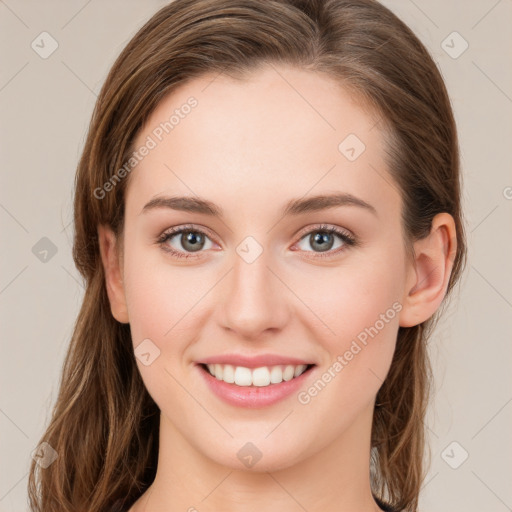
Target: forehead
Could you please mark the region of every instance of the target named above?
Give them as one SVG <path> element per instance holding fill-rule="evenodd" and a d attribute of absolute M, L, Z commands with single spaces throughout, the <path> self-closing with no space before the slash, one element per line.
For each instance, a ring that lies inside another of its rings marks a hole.
<path fill-rule="evenodd" d="M 262 209 L 271 209 L 274 200 L 276 211 L 287 199 L 334 191 L 349 193 L 381 208 L 398 210 L 399 195 L 386 169 L 383 135 L 377 124 L 378 118 L 365 108 L 334 79 L 322 74 L 290 68 L 269 66 L 253 72 L 245 80 L 237 80 L 221 74 L 210 74 L 194 79 L 166 96 L 155 109 L 136 138 L 135 149 L 139 148 L 151 139 L 153 147 L 132 172 L 127 194 L 127 209 L 140 209 L 153 197 L 164 194 L 200 196 L 214 200 L 228 212 L 250 216 Z"/>

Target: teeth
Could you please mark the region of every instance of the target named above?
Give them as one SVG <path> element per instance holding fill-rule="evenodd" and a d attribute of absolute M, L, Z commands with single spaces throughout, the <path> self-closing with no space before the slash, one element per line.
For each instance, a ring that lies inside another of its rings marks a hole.
<path fill-rule="evenodd" d="M 224 367 L 223 374 L 223 380 L 228 383 L 234 383 L 235 381 L 235 371 L 233 366 L 229 365 L 225 365 Z"/>
<path fill-rule="evenodd" d="M 277 366 L 273 366 L 270 372 L 270 382 L 274 384 L 282 382 L 282 371 L 281 367 Z"/>
<path fill-rule="evenodd" d="M 264 387 L 272 384 L 276 384 L 290 380 L 301 375 L 306 369 L 308 365 L 281 365 L 269 367 L 261 367 L 252 369 L 244 367 L 219 364 L 207 364 L 208 372 L 217 379 L 229 383 L 235 383 L 236 385 L 245 387 L 250 386 Z"/>
<path fill-rule="evenodd" d="M 291 380 L 294 376 L 295 368 L 294 366 L 289 365 L 287 366 L 286 366 L 283 372 L 283 380 L 287 381 Z"/>
<path fill-rule="evenodd" d="M 215 377 L 220 380 L 222 380 L 223 376 L 223 369 L 222 365 L 219 364 L 215 364 L 215 370 L 214 368 Z"/>
<path fill-rule="evenodd" d="M 248 386 L 252 385 L 252 373 L 250 369 L 242 367 L 236 367 L 234 375 L 235 380 L 234 381 L 236 385 L 241 386 Z"/>
<path fill-rule="evenodd" d="M 270 385 L 270 370 L 266 367 L 261 367 L 253 370 L 252 373 L 252 385 L 262 387 Z"/>

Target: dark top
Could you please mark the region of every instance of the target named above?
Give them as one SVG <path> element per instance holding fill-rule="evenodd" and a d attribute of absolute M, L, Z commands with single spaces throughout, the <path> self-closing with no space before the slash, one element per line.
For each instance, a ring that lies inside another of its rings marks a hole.
<path fill-rule="evenodd" d="M 399 511 L 394 509 L 374 496 L 374 499 L 380 508 L 385 512 L 401 512 Z M 119 499 L 114 504 L 111 510 L 111 512 L 123 512 L 124 508 L 123 504 L 123 500 Z"/>

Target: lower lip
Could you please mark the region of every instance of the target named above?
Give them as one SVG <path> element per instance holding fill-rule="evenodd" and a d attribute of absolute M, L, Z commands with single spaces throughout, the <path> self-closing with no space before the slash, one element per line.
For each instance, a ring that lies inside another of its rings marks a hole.
<path fill-rule="evenodd" d="M 213 393 L 226 402 L 237 407 L 254 408 L 260 408 L 269 406 L 279 401 L 284 399 L 297 392 L 314 368 L 313 366 L 299 376 L 288 381 L 284 381 L 278 384 L 272 384 L 260 387 L 256 386 L 240 386 L 222 381 L 215 378 L 205 369 L 200 365 L 196 366 Z"/>

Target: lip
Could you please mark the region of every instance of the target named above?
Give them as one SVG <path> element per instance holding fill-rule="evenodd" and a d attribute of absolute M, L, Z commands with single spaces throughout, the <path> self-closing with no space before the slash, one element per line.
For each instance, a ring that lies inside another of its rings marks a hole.
<path fill-rule="evenodd" d="M 255 356 L 245 356 L 241 354 L 224 354 L 210 357 L 197 361 L 197 364 L 229 364 L 235 366 L 240 366 L 248 368 L 256 368 L 264 366 L 291 365 L 312 365 L 316 362 L 275 354 L 262 354 Z"/>
<path fill-rule="evenodd" d="M 212 376 L 202 364 L 197 364 L 196 367 L 209 388 L 214 394 L 225 402 L 233 406 L 254 409 L 266 407 L 276 403 L 297 393 L 314 370 L 315 366 L 309 368 L 299 376 L 288 381 L 284 381 L 278 384 L 272 384 L 263 387 L 253 386 L 239 386 L 219 380 Z"/>

